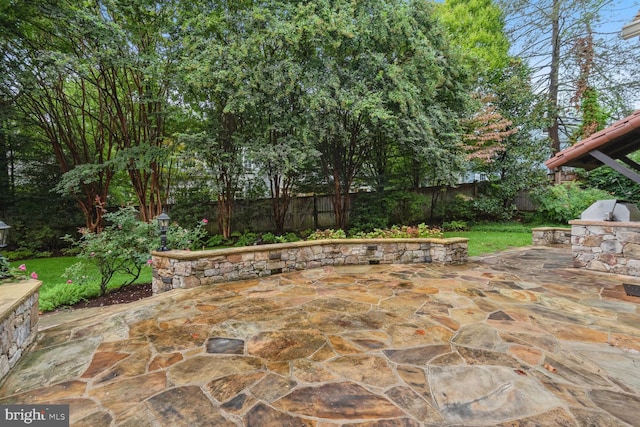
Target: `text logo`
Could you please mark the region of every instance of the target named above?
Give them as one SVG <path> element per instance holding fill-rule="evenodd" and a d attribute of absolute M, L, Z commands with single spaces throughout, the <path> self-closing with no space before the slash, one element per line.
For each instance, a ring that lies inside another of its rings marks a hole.
<path fill-rule="evenodd" d="M 0 405 L 0 425 L 8 427 L 20 426 L 65 427 L 69 427 L 69 405 Z"/>

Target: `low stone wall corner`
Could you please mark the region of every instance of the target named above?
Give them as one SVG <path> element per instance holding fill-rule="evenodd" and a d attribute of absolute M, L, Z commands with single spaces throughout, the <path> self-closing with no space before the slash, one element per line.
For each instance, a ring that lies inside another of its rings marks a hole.
<path fill-rule="evenodd" d="M 585 220 L 574 220 L 570 222 L 572 229 L 572 251 L 574 267 L 603 272 L 634 276 L 640 276 L 640 222 L 589 221 Z"/>
<path fill-rule="evenodd" d="M 540 227 L 532 229 L 532 246 L 541 246 L 562 245 L 571 246 L 571 236 L 572 231 L 570 227 Z"/>
<path fill-rule="evenodd" d="M 0 383 L 26 352 L 36 339 L 39 315 L 38 301 L 41 282 L 34 280 L 29 280 L 12 283 L 5 283 L 0 285 Z"/>

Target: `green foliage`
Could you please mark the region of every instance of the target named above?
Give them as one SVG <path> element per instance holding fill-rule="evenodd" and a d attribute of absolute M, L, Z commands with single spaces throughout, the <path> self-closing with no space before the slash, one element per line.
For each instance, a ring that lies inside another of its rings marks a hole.
<path fill-rule="evenodd" d="M 225 242 L 226 240 L 223 235 L 219 234 L 216 234 L 212 236 L 207 240 L 206 245 L 208 247 L 213 247 L 222 246 Z"/>
<path fill-rule="evenodd" d="M 235 246 L 237 247 L 250 246 L 254 245 L 258 243 L 259 237 L 256 233 L 250 232 L 246 232 L 244 233 L 238 237 L 234 245 Z"/>
<path fill-rule="evenodd" d="M 391 201 L 387 194 L 375 192 L 376 193 L 359 193 L 353 202 L 349 220 L 351 233 L 364 232 L 370 231 L 377 228 L 385 228 L 390 225 L 391 207 Z"/>
<path fill-rule="evenodd" d="M 263 233 L 260 238 L 261 243 L 265 244 L 282 243 L 287 243 L 299 241 L 301 240 L 299 236 L 292 232 L 288 233 L 284 235 L 276 235 L 270 232 L 266 233 Z"/>
<path fill-rule="evenodd" d="M 466 221 L 454 220 L 453 221 L 443 222 L 442 227 L 443 231 L 464 231 L 468 229 L 468 225 Z"/>
<path fill-rule="evenodd" d="M 531 233 L 532 229 L 532 225 L 527 225 L 517 222 L 486 222 L 484 223 L 474 224 L 472 228 L 473 231 L 496 232 L 524 233 Z"/>
<path fill-rule="evenodd" d="M 508 61 L 509 44 L 504 27 L 504 16 L 500 7 L 490 0 L 448 0 L 438 5 L 437 11 L 439 18 L 446 26 L 455 45 L 461 47 L 468 58 L 468 66 L 480 74 L 488 68 L 495 69 L 502 69 Z"/>
<path fill-rule="evenodd" d="M 583 178 L 586 186 L 598 188 L 608 192 L 618 199 L 632 202 L 638 204 L 640 203 L 640 184 L 636 183 L 613 169 L 609 167 L 600 167 L 584 174 Z M 640 161 L 640 153 L 635 153 L 628 157 L 637 162 Z"/>
<path fill-rule="evenodd" d="M 197 188 L 178 188 L 173 192 L 174 202 L 171 206 L 170 212 L 171 220 L 179 224 L 190 224 L 197 223 L 203 218 L 211 218 L 211 200 L 213 196 L 205 183 L 196 181 Z"/>
<path fill-rule="evenodd" d="M 442 237 L 442 232 L 436 228 L 431 228 L 422 223 L 417 226 L 393 226 L 383 229 L 377 229 L 367 232 L 358 232 L 350 235 L 349 238 L 358 238 L 362 239 L 371 238 L 425 238 Z M 337 239 L 344 239 L 348 237 L 343 230 L 325 229 L 327 230 L 317 230 L 308 236 L 306 240 Z"/>
<path fill-rule="evenodd" d="M 185 228 L 174 222 L 170 226 L 167 232 L 167 244 L 170 249 L 187 250 L 203 249 L 205 238 L 207 234 L 206 227 L 208 223 L 208 219 L 203 219 L 198 221 L 194 227 L 190 229 Z M 155 220 L 152 224 L 152 228 L 157 229 L 157 224 Z M 157 241 L 157 237 L 155 237 L 156 243 Z"/>
<path fill-rule="evenodd" d="M 100 276 L 100 289 L 101 295 L 105 294 L 109 283 L 118 271 L 132 276 L 128 283 L 134 282 L 139 276 L 142 269 L 150 258 L 150 252 L 157 241 L 157 229 L 151 224 L 137 220 L 137 210 L 127 207 L 113 213 L 104 214 L 104 219 L 112 223 L 97 234 L 86 229 L 81 229 L 81 237 L 77 242 L 68 235 L 64 238 L 80 249 L 79 258 L 83 261 L 69 272 L 76 274 L 68 279 L 74 282 L 80 281 L 84 270 L 84 264 L 91 264 L 97 266 Z"/>
<path fill-rule="evenodd" d="M 272 244 L 277 242 L 277 236 L 274 234 L 270 232 L 266 232 L 268 233 L 264 233 L 261 235 L 261 239 L 262 243 L 267 244 Z"/>
<path fill-rule="evenodd" d="M 278 243 L 289 243 L 294 242 L 302 240 L 301 239 L 298 235 L 292 232 L 289 232 L 283 236 L 279 236 L 275 238 Z"/>
<path fill-rule="evenodd" d="M 351 234 L 387 228 L 392 225 L 409 224 L 414 224 L 424 220 L 426 208 L 431 204 L 427 196 L 415 192 L 405 191 L 384 192 L 359 193 L 353 204 L 349 221 L 349 230 Z"/>
<path fill-rule="evenodd" d="M 313 240 L 334 239 L 343 239 L 347 237 L 345 232 L 340 229 L 335 230 L 333 229 L 327 229 L 325 230 L 317 230 L 313 232 L 307 236 L 307 240 Z"/>
<path fill-rule="evenodd" d="M 582 119 L 580 125 L 571 136 L 570 141 L 573 144 L 599 131 L 604 129 L 606 124 L 611 117 L 611 113 L 602 106 L 599 100 L 599 95 L 597 90 L 592 87 L 586 87 L 582 94 L 580 110 L 582 114 Z"/>
<path fill-rule="evenodd" d="M 100 287 L 94 283 L 92 286 L 81 286 L 75 283 L 57 283 L 45 288 L 41 288 L 39 292 L 39 310 L 45 312 L 51 311 L 64 306 L 70 306 L 79 302 L 90 298 L 99 296 L 101 294 Z"/>
<path fill-rule="evenodd" d="M 26 264 L 22 264 L 17 267 L 12 266 L 8 259 L 1 255 L 0 256 L 0 280 L 14 281 L 19 280 L 28 279 L 26 278 L 38 279 L 38 274 L 34 271 L 30 272 L 27 268 Z"/>
<path fill-rule="evenodd" d="M 10 264 L 8 260 L 8 259 L 1 255 L 0 256 L 0 279 L 11 276 L 10 275 Z"/>
<path fill-rule="evenodd" d="M 350 237 L 357 238 L 438 238 L 442 237 L 442 232 L 437 228 L 431 228 L 422 223 L 417 226 L 393 226 L 387 229 L 376 229 L 370 232 L 362 232 L 354 234 Z"/>
<path fill-rule="evenodd" d="M 21 274 L 29 276 L 34 271 L 38 272 L 38 280 L 42 280 L 42 285 L 39 291 L 40 296 L 39 307 L 41 311 L 50 311 L 62 306 L 69 306 L 83 300 L 100 296 L 100 279 L 99 270 L 92 264 L 79 264 L 76 257 L 51 257 L 15 262 L 11 264 L 19 270 L 18 264 L 26 264 Z M 129 274 L 116 273 L 108 287 L 109 290 L 118 288 L 129 280 Z M 151 267 L 145 267 L 135 284 L 151 282 Z M 72 276 L 77 277 L 76 281 L 68 282 Z"/>
<path fill-rule="evenodd" d="M 533 193 L 534 200 L 539 204 L 539 211 L 546 220 L 563 223 L 579 218 L 581 213 L 588 207 L 596 201 L 602 199 L 608 199 L 612 197 L 608 192 L 594 188 L 589 188 L 583 189 L 575 182 L 571 182 L 563 184 L 543 187 L 543 188 Z"/>
<path fill-rule="evenodd" d="M 96 267 L 99 273 L 100 281 L 100 291 L 103 296 L 107 292 L 107 287 L 117 273 L 124 274 L 127 278 L 123 285 L 131 284 L 139 278 L 143 268 L 150 262 L 150 252 L 158 247 L 158 228 L 156 223 L 147 223 L 139 220 L 137 211 L 131 207 L 125 207 L 116 212 L 104 214 L 104 219 L 111 223 L 99 233 L 94 233 L 81 228 L 81 237 L 77 241 L 69 236 L 65 236 L 65 240 L 69 241 L 80 250 L 79 257 L 82 261 L 71 269 L 69 279 L 73 282 L 86 282 L 88 264 Z M 174 223 L 170 227 L 167 233 L 168 246 L 177 249 L 188 249 L 201 246 L 201 240 L 205 234 L 203 227 L 207 224 L 201 220 L 192 231 L 181 227 Z"/>

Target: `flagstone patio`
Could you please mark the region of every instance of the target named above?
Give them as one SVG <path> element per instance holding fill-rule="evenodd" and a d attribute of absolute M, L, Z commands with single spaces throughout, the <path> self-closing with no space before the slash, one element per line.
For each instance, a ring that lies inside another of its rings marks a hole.
<path fill-rule="evenodd" d="M 466 265 L 372 265 L 322 268 L 187 290 L 174 290 L 131 304 L 42 315 L 38 340 L 0 386 L 0 404 L 70 404 L 71 426 L 382 426 L 501 425 L 624 426 L 640 424 L 640 298 L 625 295 L 623 283 L 639 283 L 639 278 L 591 272 L 573 268 L 570 248 L 530 247 L 472 259 Z"/>

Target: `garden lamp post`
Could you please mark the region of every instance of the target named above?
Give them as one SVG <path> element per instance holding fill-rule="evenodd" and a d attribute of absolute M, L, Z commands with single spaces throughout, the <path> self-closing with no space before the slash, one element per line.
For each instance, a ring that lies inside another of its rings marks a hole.
<path fill-rule="evenodd" d="M 158 223 L 159 228 L 161 236 L 161 246 L 158 251 L 168 251 L 169 249 L 167 246 L 167 232 L 169 225 L 170 221 L 170 217 L 166 214 L 164 209 L 161 214 L 157 217 Z"/>
<path fill-rule="evenodd" d="M 0 249 L 6 247 L 6 243 L 8 232 L 8 231 L 11 227 L 7 225 L 7 224 L 0 220 Z"/>

